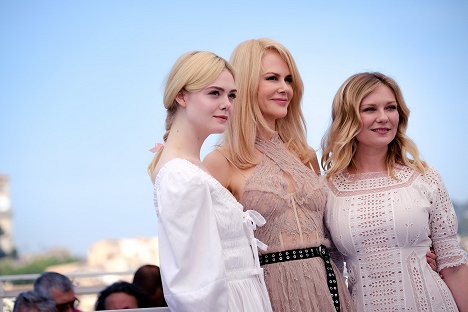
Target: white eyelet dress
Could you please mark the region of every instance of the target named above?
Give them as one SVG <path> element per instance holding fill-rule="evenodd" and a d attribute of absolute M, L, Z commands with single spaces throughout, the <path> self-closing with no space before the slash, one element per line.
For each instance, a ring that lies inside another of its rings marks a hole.
<path fill-rule="evenodd" d="M 395 170 L 395 178 L 388 176 L 387 172 L 355 174 L 341 173 L 329 181 L 329 193 L 325 220 L 337 248 L 344 256 L 349 275 L 349 286 L 352 297 L 358 311 L 458 311 L 450 290 L 438 274 L 431 269 L 426 260 L 426 253 L 432 245 L 437 256 L 438 272 L 444 268 L 458 266 L 467 262 L 467 254 L 460 246 L 457 240 L 457 219 L 446 189 L 438 173 L 431 167 L 424 176 L 407 166 L 398 166 Z"/>

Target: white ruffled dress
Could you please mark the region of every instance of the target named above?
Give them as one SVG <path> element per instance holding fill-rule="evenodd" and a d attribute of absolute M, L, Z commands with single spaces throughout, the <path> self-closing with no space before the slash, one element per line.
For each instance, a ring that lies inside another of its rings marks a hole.
<path fill-rule="evenodd" d="M 160 170 L 155 180 L 155 204 L 158 216 L 160 263 L 164 294 L 166 300 L 171 311 L 272 311 L 263 276 L 263 271 L 259 265 L 257 247 L 261 243 L 254 238 L 253 231 L 257 225 L 263 225 L 265 221 L 261 215 L 254 211 L 244 212 L 242 205 L 238 203 L 231 193 L 209 174 L 194 164 L 184 159 L 176 158 L 166 163 Z"/>

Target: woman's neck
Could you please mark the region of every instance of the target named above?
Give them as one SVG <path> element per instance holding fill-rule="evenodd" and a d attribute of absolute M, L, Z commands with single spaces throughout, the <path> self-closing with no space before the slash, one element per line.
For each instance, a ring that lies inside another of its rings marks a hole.
<path fill-rule="evenodd" d="M 190 123 L 180 122 L 175 121 L 172 126 L 169 135 L 165 144 L 165 150 L 170 152 L 173 157 L 179 157 L 194 160 L 200 161 L 200 155 L 201 147 L 208 135 L 203 135 L 199 133 L 196 128 L 195 130 Z"/>
<path fill-rule="evenodd" d="M 382 172 L 387 170 L 387 165 L 386 161 L 387 153 L 388 149 L 375 149 L 362 147 L 358 147 L 354 156 L 354 162 L 356 166 L 356 173 Z"/>
<path fill-rule="evenodd" d="M 274 130 L 262 128 L 258 128 L 257 131 L 257 136 L 261 138 L 266 140 L 270 140 L 275 132 Z"/>

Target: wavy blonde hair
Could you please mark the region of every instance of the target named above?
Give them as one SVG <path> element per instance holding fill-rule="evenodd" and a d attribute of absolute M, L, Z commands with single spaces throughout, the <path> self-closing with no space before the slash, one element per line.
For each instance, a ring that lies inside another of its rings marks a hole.
<path fill-rule="evenodd" d="M 397 164 L 405 165 L 423 173 L 425 172 L 425 163 L 420 159 L 418 150 L 415 144 L 406 134 L 410 111 L 404 99 L 401 91 L 395 80 L 379 72 L 365 72 L 356 74 L 348 78 L 342 85 L 337 92 L 334 98 L 332 108 L 332 121 L 330 126 L 322 140 L 322 151 L 321 164 L 326 173 L 327 178 L 332 178 L 337 174 L 346 169 L 356 170 L 356 165 L 354 159 L 357 145 L 356 141 L 356 137 L 362 126 L 359 109 L 363 99 L 382 85 L 389 87 L 394 93 L 397 103 L 397 108 L 399 115 L 399 122 L 397 132 L 395 138 L 388 146 L 388 151 L 386 159 L 387 170 L 390 176 L 394 177 L 394 169 Z"/>
<path fill-rule="evenodd" d="M 230 61 L 236 72 L 236 85 L 238 90 L 235 104 L 233 108 L 233 113 L 222 140 L 222 144 L 227 147 L 227 151 L 234 165 L 241 169 L 245 169 L 256 165 L 258 161 L 255 156 L 255 140 L 259 129 L 270 131 L 276 130 L 281 138 L 287 145 L 290 151 L 299 157 L 306 164 L 310 162 L 312 157 L 306 138 L 306 126 L 301 107 L 301 103 L 303 92 L 303 82 L 291 53 L 281 44 L 270 39 L 263 38 L 244 41 L 237 46 L 231 55 Z M 262 71 L 262 59 L 266 52 L 277 52 L 286 63 L 291 73 L 292 80 L 293 97 L 288 107 L 287 115 L 283 118 L 276 121 L 276 129 L 269 129 L 260 109 L 258 99 L 258 89 Z"/>
<path fill-rule="evenodd" d="M 163 101 L 166 111 L 165 132 L 163 136 L 164 143 L 169 136 L 171 127 L 179 106 L 176 100 L 177 95 L 182 91 L 191 92 L 196 92 L 202 90 L 216 80 L 223 70 L 227 69 L 234 78 L 234 71 L 231 65 L 223 58 L 211 52 L 205 51 L 193 51 L 186 53 L 179 57 L 166 78 L 166 83 Z M 151 176 L 160 158 L 163 148 L 161 148 L 155 155 L 148 167 L 148 172 Z"/>

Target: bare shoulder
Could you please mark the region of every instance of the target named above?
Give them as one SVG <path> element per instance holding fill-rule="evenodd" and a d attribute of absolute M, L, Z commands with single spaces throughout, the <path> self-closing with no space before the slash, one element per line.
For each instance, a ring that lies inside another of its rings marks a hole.
<path fill-rule="evenodd" d="M 225 156 L 227 151 L 223 147 L 219 147 L 208 154 L 204 157 L 203 163 L 210 174 L 220 182 L 223 186 L 227 188 L 230 183 L 229 177 L 231 176 L 232 166 L 229 162 Z"/>
<path fill-rule="evenodd" d="M 216 169 L 220 168 L 229 167 L 229 162 L 227 158 L 225 157 L 226 151 L 221 147 L 219 147 L 207 154 L 203 160 L 204 165 L 211 171 L 211 168 Z"/>

